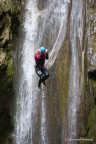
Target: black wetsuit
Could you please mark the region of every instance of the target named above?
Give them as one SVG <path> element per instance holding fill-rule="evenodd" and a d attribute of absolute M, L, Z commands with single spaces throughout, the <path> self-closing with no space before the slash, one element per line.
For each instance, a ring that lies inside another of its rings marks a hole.
<path fill-rule="evenodd" d="M 45 59 L 48 59 L 48 53 L 42 54 L 39 53 L 38 55 L 38 53 L 36 54 L 34 55 L 38 57 L 35 57 L 36 63 L 35 69 L 38 76 L 40 77 L 38 85 L 38 87 L 40 87 L 42 82 L 43 83 L 45 84 L 45 80 L 48 79 L 49 75 L 48 70 L 44 67 L 45 61 Z"/>

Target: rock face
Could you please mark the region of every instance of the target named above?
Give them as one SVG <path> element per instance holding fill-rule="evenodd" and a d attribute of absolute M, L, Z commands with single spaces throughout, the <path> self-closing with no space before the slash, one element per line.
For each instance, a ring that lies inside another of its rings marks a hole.
<path fill-rule="evenodd" d="M 12 141 L 10 136 L 13 129 L 12 118 L 11 119 L 12 114 L 12 110 L 13 106 L 12 107 L 13 95 L 13 58 L 13 52 L 14 48 L 13 41 L 17 34 L 17 27 L 19 24 L 20 5 L 20 1 L 18 0 L 0 0 L 0 144 L 8 144 Z"/>
<path fill-rule="evenodd" d="M 81 142 L 81 144 L 85 144 L 89 143 L 91 144 L 96 143 L 96 121 L 95 123 L 96 115 L 96 1 L 92 0 L 91 1 L 87 1 L 87 22 L 88 26 L 87 30 L 88 42 L 88 50 L 86 55 L 87 59 L 85 58 L 86 67 L 85 74 L 85 91 L 84 98 L 83 111 L 84 112 L 82 116 L 83 118 L 83 123 L 81 132 L 81 136 L 85 138 L 90 140 L 91 141 L 89 142 Z M 91 140 L 92 138 L 93 140 L 92 142 Z"/>
<path fill-rule="evenodd" d="M 96 12 L 95 8 L 96 10 L 96 5 L 94 1 L 94 4 L 88 3 L 88 23 L 89 21 L 88 26 L 88 54 L 89 66 L 90 70 L 92 68 L 96 68 Z"/>
<path fill-rule="evenodd" d="M 11 135 L 13 128 L 12 117 L 12 113 L 13 105 L 12 107 L 14 93 L 13 92 L 13 77 L 14 73 L 13 66 L 13 57 L 12 59 L 14 47 L 13 42 L 18 33 L 17 29 L 20 22 L 19 18 L 20 14 L 21 6 L 21 1 L 19 0 L 0 0 L 0 125 L 0 144 L 10 144 L 12 143 L 12 139 Z M 47 101 L 48 121 L 51 128 L 48 129 L 50 137 L 50 141 L 54 142 L 54 144 L 59 143 L 63 143 L 64 141 L 64 136 L 66 135 L 64 130 L 66 127 L 66 121 L 67 102 L 69 86 L 69 69 L 71 61 L 70 59 L 71 55 L 69 36 L 70 26 L 69 27 L 70 23 L 69 21 L 67 31 L 68 31 L 67 35 L 55 64 L 51 70 L 50 75 L 52 75 L 52 79 L 49 79 L 48 84 L 48 89 L 47 93 L 48 93 Z M 80 136 L 86 138 L 96 138 L 96 1 L 94 0 L 89 1 L 87 0 L 88 11 L 88 15 L 87 19 L 88 23 L 88 53 L 86 53 L 85 60 L 85 82 L 84 97 L 82 97 L 81 114 L 81 131 Z M 40 0 L 41 2 L 40 9 L 44 8 L 43 7 L 42 2 L 43 4 L 42 0 Z M 82 50 L 77 53 L 79 53 L 79 57 L 81 57 L 80 55 Z M 80 142 L 81 144 L 85 144 L 85 140 L 84 142 Z M 79 60 L 80 64 L 81 64 L 81 59 Z M 88 57 L 88 64 L 87 61 L 87 55 Z M 81 76 L 83 70 L 81 70 Z M 94 142 L 90 142 L 90 144 L 93 143 Z M 88 76 L 87 73 L 87 69 L 88 71 Z M 86 144 L 88 143 L 87 141 Z"/>
<path fill-rule="evenodd" d="M 66 39 L 65 40 L 62 44 L 62 46 L 59 53 L 54 65 L 51 69 L 49 81 L 48 90 L 48 95 L 47 100 L 49 127 L 48 126 L 49 134 L 50 144 L 59 144 L 57 143 L 64 144 L 76 144 L 78 143 L 73 141 L 71 142 L 69 141 L 73 138 L 74 139 L 79 137 L 80 129 L 79 118 L 80 120 L 80 108 L 81 100 L 83 96 L 84 75 L 84 71 L 85 67 L 84 62 L 86 41 L 85 32 L 86 31 L 85 22 L 86 9 L 85 6 L 86 6 L 85 1 L 80 0 L 78 5 L 78 2 L 73 0 L 71 4 L 70 6 L 69 4 L 69 11 L 67 27 Z"/>

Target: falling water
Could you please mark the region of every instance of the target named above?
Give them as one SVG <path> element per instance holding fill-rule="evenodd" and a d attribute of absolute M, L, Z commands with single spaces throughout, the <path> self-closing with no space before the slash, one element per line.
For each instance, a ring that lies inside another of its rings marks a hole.
<path fill-rule="evenodd" d="M 70 2 L 69 0 L 64 1 L 66 0 L 61 1 L 61 0 L 59 2 L 55 1 L 51 2 L 51 7 L 48 8 L 45 15 L 45 18 L 43 14 L 41 18 L 42 20 L 43 18 L 43 26 L 42 31 L 43 33 L 42 38 L 42 42 L 40 43 L 44 43 L 48 48 L 52 47 L 51 48 L 49 55 L 49 59 L 46 63 L 46 67 L 49 69 L 54 64 L 60 49 L 61 48 L 65 38 L 66 34 L 67 25 L 68 19 L 68 12 L 69 8 L 68 6 Z M 46 105 L 46 94 L 43 90 L 42 92 L 42 107 L 41 124 L 41 138 L 42 144 L 45 144 L 52 143 L 52 141 L 50 142 L 49 138 L 48 140 L 47 126 L 47 122 L 46 118 L 47 114 Z M 45 44 L 46 40 L 46 38 L 50 40 L 49 41 L 48 45 Z M 49 38 L 51 37 L 52 39 Z M 58 143 L 57 141 L 56 143 Z"/>
<path fill-rule="evenodd" d="M 46 62 L 46 67 L 49 69 L 54 64 L 60 49 L 61 48 L 65 38 L 66 34 L 68 19 L 69 6 L 70 0 L 65 0 L 57 2 L 55 7 L 51 14 L 48 25 L 49 26 L 51 30 L 49 31 L 52 33 L 50 33 L 52 40 L 50 40 L 50 43 L 52 43 L 51 48 L 52 46 L 52 48 L 49 55 L 49 59 L 47 63 Z"/>
<path fill-rule="evenodd" d="M 37 80 L 34 69 L 34 54 L 37 48 L 42 44 L 46 45 L 46 38 L 50 41 L 47 45 L 49 47 L 50 51 L 49 55 L 49 59 L 46 65 L 49 68 L 53 65 L 56 59 L 60 49 L 61 48 L 65 38 L 68 20 L 68 16 L 69 6 L 70 0 L 59 0 L 61 1 L 54 0 L 53 2 L 48 1 L 49 5 L 45 10 L 39 11 L 37 7 L 38 4 L 36 0 L 35 1 L 31 0 L 28 0 L 26 3 L 25 14 L 25 18 L 24 22 L 22 26 L 22 30 L 24 35 L 23 37 L 24 37 L 23 43 L 20 43 L 19 64 L 18 66 L 17 64 L 18 74 L 18 84 L 16 92 L 17 100 L 16 123 L 16 144 L 31 144 L 37 143 L 33 140 L 35 136 L 35 140 L 36 138 L 35 133 L 36 123 L 39 111 L 38 109 L 40 98 L 40 93 L 37 87 Z M 78 101 L 80 93 L 79 90 L 79 77 L 80 73 L 79 72 L 78 51 L 77 36 L 81 43 L 82 34 L 81 27 L 82 27 L 82 23 L 81 19 L 82 17 L 82 13 L 81 0 L 78 4 L 77 0 L 73 0 L 72 5 L 72 11 L 70 23 L 70 29 L 72 30 L 70 34 L 70 40 L 72 51 L 72 57 L 70 75 L 69 101 L 68 108 L 68 121 L 69 119 L 68 128 L 68 134 L 69 138 L 73 138 L 76 137 L 76 125 L 78 105 Z M 41 112 L 41 135 L 40 133 L 41 139 L 41 143 L 44 144 L 48 144 L 47 126 L 46 121 L 46 114 L 47 116 L 46 107 L 46 95 L 44 91 L 41 92 L 42 99 L 42 103 L 40 109 L 42 109 Z M 49 38 L 51 37 L 52 39 Z"/>
<path fill-rule="evenodd" d="M 48 142 L 48 138 L 47 131 L 46 127 L 47 129 L 46 118 L 46 96 L 44 92 L 44 88 L 42 91 L 42 109 L 41 122 L 41 140 L 42 144 L 47 144 Z"/>
<path fill-rule="evenodd" d="M 72 54 L 70 72 L 70 84 L 69 91 L 68 108 L 68 144 L 75 144 L 77 143 L 76 139 L 78 135 L 77 132 L 77 119 L 79 108 L 80 103 L 81 89 L 80 75 L 79 54 L 80 48 L 82 48 L 82 43 L 83 33 L 82 28 L 83 24 L 82 11 L 83 5 L 82 0 L 79 1 L 79 4 L 77 0 L 73 0 L 72 3 L 72 8 L 70 22 L 70 43 Z"/>
<path fill-rule="evenodd" d="M 37 5 L 36 1 L 29 0 L 28 2 L 27 0 L 25 11 L 25 19 L 23 24 L 22 25 L 22 31 L 21 29 L 22 34 L 24 38 L 23 43 L 20 43 L 20 47 L 18 48 L 20 53 L 19 54 L 19 65 L 17 65 L 18 73 L 18 85 L 16 90 L 17 102 L 16 121 L 16 144 L 32 144 L 32 130 L 34 130 L 33 127 L 33 121 L 35 116 L 37 103 L 38 93 L 37 95 L 38 90 L 36 88 L 36 78 L 34 68 L 34 58 L 35 44 L 37 32 L 37 17 L 35 13 L 36 13 L 37 9 Z"/>

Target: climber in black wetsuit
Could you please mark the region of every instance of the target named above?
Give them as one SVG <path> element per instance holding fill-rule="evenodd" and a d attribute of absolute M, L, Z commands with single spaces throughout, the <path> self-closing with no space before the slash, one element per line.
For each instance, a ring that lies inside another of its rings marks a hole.
<path fill-rule="evenodd" d="M 48 79 L 49 75 L 48 71 L 44 66 L 46 58 L 47 60 L 48 58 L 48 50 L 43 47 L 40 47 L 40 48 L 35 55 L 35 61 L 36 63 L 35 68 L 37 75 L 40 77 L 38 85 L 39 89 L 40 87 L 42 82 L 45 86 L 45 80 Z"/>

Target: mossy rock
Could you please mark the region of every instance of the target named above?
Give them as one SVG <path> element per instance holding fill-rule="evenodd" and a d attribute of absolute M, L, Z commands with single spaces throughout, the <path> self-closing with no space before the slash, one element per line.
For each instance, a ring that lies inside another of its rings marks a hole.
<path fill-rule="evenodd" d="M 9 11 L 12 13 L 18 13 L 20 10 L 20 0 L 0 0 L 0 14 L 1 16 L 2 12 L 6 12 L 5 13 Z"/>
<path fill-rule="evenodd" d="M 0 0 L 0 12 L 3 13 L 1 12 L 6 12 L 10 10 L 11 9 L 13 5 L 12 4 L 12 0 Z"/>
<path fill-rule="evenodd" d="M 14 72 L 13 69 L 13 59 L 11 59 L 13 58 L 9 59 L 8 63 L 7 72 L 8 77 L 13 77 Z"/>
<path fill-rule="evenodd" d="M 88 119 L 88 127 L 90 128 L 95 127 L 96 130 L 96 105 L 91 111 L 89 114 Z"/>
<path fill-rule="evenodd" d="M 6 65 L 1 65 L 0 68 L 1 68 L 0 71 L 0 126 L 1 124 L 0 129 L 0 144 L 10 144 L 10 141 L 12 141 L 11 139 L 11 135 L 9 139 L 9 135 L 13 132 L 13 126 L 11 112 L 12 107 L 11 107 L 14 96 L 13 87 L 13 73 L 14 75 L 13 68 L 13 60 L 14 59 L 10 58 L 9 57 L 8 62 Z M 1 70 L 2 68 L 2 72 Z"/>
<path fill-rule="evenodd" d="M 19 24 L 19 19 L 21 7 L 20 0 L 0 0 L 0 126 L 0 144 L 12 144 L 12 133 L 13 129 L 12 116 L 12 105 L 14 97 L 13 86 L 13 77 L 14 73 L 13 66 L 13 59 L 12 54 L 14 50 L 14 46 L 13 42 L 15 37 L 14 38 L 14 33 L 16 37 L 17 35 L 17 30 L 20 23 Z"/>
<path fill-rule="evenodd" d="M 0 51 L 0 66 L 5 63 L 6 63 L 6 53 L 2 51 Z"/>
<path fill-rule="evenodd" d="M 96 138 L 96 106 L 94 106 L 94 107 L 89 114 L 88 119 L 88 138 L 93 138 L 95 142 Z"/>

